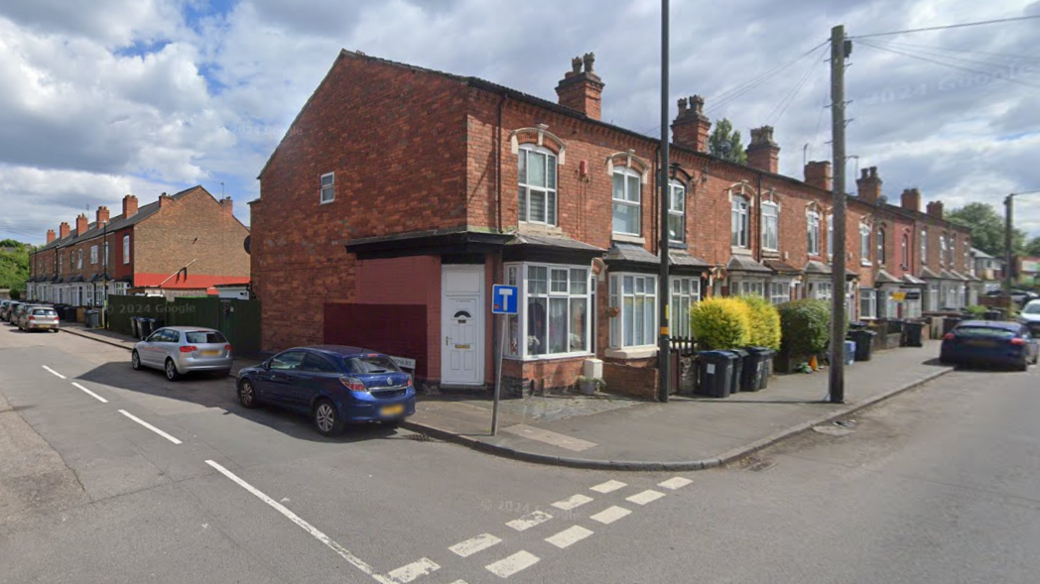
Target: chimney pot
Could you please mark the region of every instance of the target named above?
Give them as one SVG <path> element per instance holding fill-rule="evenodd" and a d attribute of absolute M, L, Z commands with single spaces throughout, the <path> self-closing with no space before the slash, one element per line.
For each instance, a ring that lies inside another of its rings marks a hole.
<path fill-rule="evenodd" d="M 89 226 L 89 222 L 86 214 L 80 214 L 76 219 L 76 227 L 77 235 L 81 235 L 85 233 Z"/>
<path fill-rule="evenodd" d="M 567 72 L 556 88 L 559 104 L 577 111 L 592 119 L 601 120 L 601 106 L 602 92 L 605 85 L 594 71 L 595 54 L 590 52 L 581 57 L 572 58 L 572 70 Z"/>
<path fill-rule="evenodd" d="M 775 174 L 778 172 L 779 153 L 780 147 L 773 141 L 773 126 L 767 126 L 751 129 L 751 141 L 746 150 L 748 159 L 748 165 L 753 168 Z"/>
<path fill-rule="evenodd" d="M 678 103 L 679 113 L 671 125 L 672 131 L 672 141 L 678 145 L 699 152 L 707 152 L 710 134 L 711 122 L 703 113 L 704 99 L 700 96 L 694 95 L 689 97 L 679 98 Z"/>
<path fill-rule="evenodd" d="M 49 244 L 56 240 L 56 234 L 54 230 L 52 229 L 48 229 L 46 235 L 46 240 L 47 244 Z"/>
<path fill-rule="evenodd" d="M 920 208 L 921 196 L 919 191 L 916 187 L 911 189 L 905 189 L 901 196 L 901 207 L 904 209 L 916 212 L 920 212 Z"/>
<path fill-rule="evenodd" d="M 110 221 L 110 214 L 109 209 L 105 206 L 99 206 L 96 212 L 96 221 L 99 225 L 107 223 Z"/>
<path fill-rule="evenodd" d="M 71 228 L 69 222 L 62 222 L 59 227 L 59 236 L 63 239 L 69 236 L 71 232 Z"/>
<path fill-rule="evenodd" d="M 861 200 L 873 204 L 877 204 L 881 201 L 882 187 L 883 182 L 877 173 L 877 166 L 861 170 L 861 177 L 857 179 L 858 195 Z"/>
<path fill-rule="evenodd" d="M 928 203 L 927 208 L 927 214 L 934 217 L 940 219 L 944 219 L 944 207 L 942 201 L 933 201 Z"/>
<path fill-rule="evenodd" d="M 810 185 L 829 192 L 833 190 L 833 186 L 831 168 L 831 163 L 828 161 L 810 161 L 805 166 L 804 170 L 805 182 Z"/>

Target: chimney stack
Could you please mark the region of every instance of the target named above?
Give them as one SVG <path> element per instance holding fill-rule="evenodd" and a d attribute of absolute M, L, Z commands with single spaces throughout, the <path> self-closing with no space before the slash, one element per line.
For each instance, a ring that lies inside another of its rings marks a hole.
<path fill-rule="evenodd" d="M 572 68 L 558 84 L 556 88 L 560 105 L 573 109 L 594 120 L 601 121 L 601 95 L 605 85 L 593 69 L 595 57 L 591 52 L 581 57 L 575 57 L 572 61 Z"/>
<path fill-rule="evenodd" d="M 751 130 L 751 141 L 746 150 L 749 166 L 756 169 L 776 174 L 778 170 L 778 159 L 780 148 L 773 140 L 773 126 L 763 126 Z"/>
<path fill-rule="evenodd" d="M 46 240 L 47 244 L 49 244 L 56 240 L 56 234 L 54 230 L 52 229 L 48 229 L 46 235 Z"/>
<path fill-rule="evenodd" d="M 102 224 L 109 223 L 110 221 L 110 212 L 107 206 L 99 206 L 96 212 L 96 221 L 99 226 Z"/>
<path fill-rule="evenodd" d="M 172 199 L 166 192 L 162 192 L 159 197 L 159 202 L 160 208 L 169 204 Z"/>
<path fill-rule="evenodd" d="M 942 201 L 932 201 L 927 204 L 927 214 L 941 220 L 944 216 L 944 207 Z"/>
<path fill-rule="evenodd" d="M 70 224 L 67 222 L 62 222 L 59 227 L 59 235 L 61 239 L 63 239 L 69 236 L 71 232 Z"/>
<path fill-rule="evenodd" d="M 876 205 L 881 197 L 882 185 L 882 180 L 878 177 L 876 165 L 861 170 L 861 177 L 857 179 L 858 195 L 861 200 Z"/>
<path fill-rule="evenodd" d="M 230 196 L 224 198 L 220 200 L 220 204 L 224 213 L 228 215 L 233 215 L 233 201 Z"/>
<path fill-rule="evenodd" d="M 137 197 L 130 194 L 128 194 L 123 198 L 122 207 L 124 218 L 128 218 L 136 214 L 138 210 L 138 201 Z"/>
<path fill-rule="evenodd" d="M 830 161 L 809 161 L 804 168 L 804 182 L 817 188 L 830 192 L 833 190 L 832 174 Z"/>
<path fill-rule="evenodd" d="M 920 212 L 921 208 L 921 194 L 917 188 L 910 189 L 905 189 L 901 195 L 901 207 L 906 210 L 917 212 Z"/>
<path fill-rule="evenodd" d="M 89 223 L 86 214 L 80 214 L 76 219 L 76 227 L 77 235 L 81 235 L 85 233 L 89 227 Z"/>
<path fill-rule="evenodd" d="M 672 131 L 672 141 L 677 145 L 700 152 L 707 152 L 711 125 L 709 118 L 703 113 L 704 99 L 698 95 L 694 95 L 687 98 L 679 98 L 678 103 L 679 113 L 671 125 Z"/>

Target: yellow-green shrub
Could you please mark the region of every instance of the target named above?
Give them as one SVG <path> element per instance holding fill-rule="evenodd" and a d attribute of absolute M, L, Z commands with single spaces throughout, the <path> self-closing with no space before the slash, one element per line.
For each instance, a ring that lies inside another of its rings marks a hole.
<path fill-rule="evenodd" d="M 691 311 L 691 329 L 702 349 L 723 350 L 743 347 L 748 345 L 750 330 L 750 310 L 747 304 L 735 298 L 710 298 L 696 303 Z"/>
<path fill-rule="evenodd" d="M 760 296 L 747 296 L 738 298 L 747 305 L 750 313 L 750 328 L 748 344 L 754 346 L 766 347 L 776 350 L 780 350 L 781 340 L 781 324 L 780 313 L 774 305 Z"/>

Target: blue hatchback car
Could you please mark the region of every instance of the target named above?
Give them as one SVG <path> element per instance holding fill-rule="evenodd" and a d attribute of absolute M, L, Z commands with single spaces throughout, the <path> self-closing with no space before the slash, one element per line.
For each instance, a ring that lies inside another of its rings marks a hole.
<path fill-rule="evenodd" d="M 1029 363 L 1036 364 L 1040 353 L 1036 339 L 1032 338 L 1029 329 L 1020 323 L 997 321 L 964 321 L 944 336 L 941 346 L 940 363 L 951 364 L 999 365 L 1009 366 L 1021 371 L 1027 371 Z"/>
<path fill-rule="evenodd" d="M 393 426 L 415 412 L 415 392 L 411 376 L 400 369 L 388 355 L 356 347 L 327 345 L 293 348 L 282 352 L 256 366 L 241 370 L 237 378 L 237 391 L 240 402 L 245 408 L 254 408 L 261 404 L 269 404 L 309 414 L 319 432 L 327 436 L 339 434 L 347 424 L 377 422 Z"/>

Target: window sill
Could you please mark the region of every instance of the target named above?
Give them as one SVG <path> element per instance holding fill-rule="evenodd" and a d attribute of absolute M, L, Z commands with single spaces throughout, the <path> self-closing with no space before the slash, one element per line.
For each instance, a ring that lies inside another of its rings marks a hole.
<path fill-rule="evenodd" d="M 675 249 L 688 250 L 689 246 L 685 242 L 669 241 L 669 249 Z"/>
<path fill-rule="evenodd" d="M 617 233 L 612 233 L 612 241 L 620 242 L 625 243 L 631 243 L 641 245 L 645 245 L 645 240 L 643 237 Z"/>
<path fill-rule="evenodd" d="M 614 348 L 609 348 L 605 350 L 604 354 L 607 358 L 618 359 L 643 359 L 656 356 L 658 352 L 658 346 L 638 346 L 640 347 Z"/>
<path fill-rule="evenodd" d="M 861 260 L 860 265 L 866 267 L 870 267 L 873 265 L 872 262 L 869 261 L 865 261 Z"/>
<path fill-rule="evenodd" d="M 742 255 L 751 256 L 752 252 L 750 248 L 737 246 L 731 246 L 731 255 Z"/>
<path fill-rule="evenodd" d="M 524 363 L 529 362 L 538 362 L 577 359 L 586 359 L 595 357 L 595 354 L 588 352 L 574 352 L 567 353 L 544 355 L 530 355 L 522 358 L 514 356 L 504 355 L 504 358 L 515 361 Z"/>
<path fill-rule="evenodd" d="M 320 201 L 319 205 L 326 205 L 335 202 L 335 198 L 323 201 Z"/>

